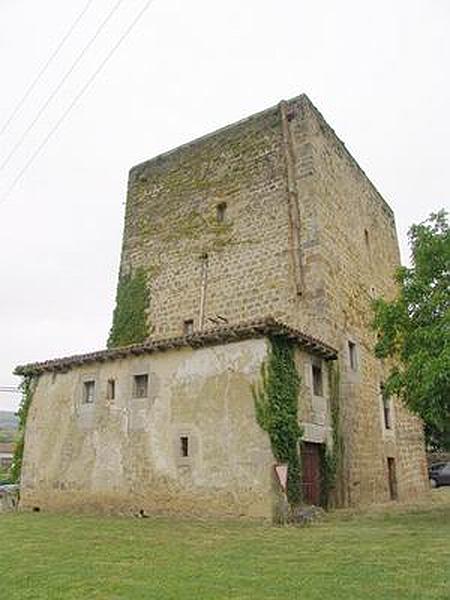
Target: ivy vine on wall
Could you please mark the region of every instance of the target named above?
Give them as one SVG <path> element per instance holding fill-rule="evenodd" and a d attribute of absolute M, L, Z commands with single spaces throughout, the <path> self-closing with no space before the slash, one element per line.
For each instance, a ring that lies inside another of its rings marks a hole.
<path fill-rule="evenodd" d="M 147 282 L 147 275 L 143 268 L 139 268 L 135 272 L 124 275 L 120 278 L 117 290 L 116 301 L 116 305 L 113 315 L 113 321 L 107 344 L 108 348 L 119 347 L 143 342 L 149 336 L 149 329 L 146 312 L 149 304 L 149 298 Z"/>
<path fill-rule="evenodd" d="M 290 505 L 294 506 L 301 503 L 301 468 L 299 452 L 299 441 L 302 435 L 302 431 L 298 421 L 298 401 L 300 385 L 300 380 L 295 363 L 293 346 L 285 339 L 278 337 L 272 337 L 270 341 L 271 347 L 267 361 L 262 366 L 260 384 L 252 388 L 255 405 L 257 420 L 262 429 L 268 432 L 275 459 L 281 463 L 287 463 L 288 467 L 287 497 Z"/>
<path fill-rule="evenodd" d="M 340 385 L 340 376 L 338 364 L 333 363 L 329 363 L 329 384 L 330 406 L 332 433 L 332 446 L 325 444 L 321 445 L 320 449 L 321 457 L 321 475 L 322 479 L 321 492 L 321 503 L 324 508 L 329 508 L 332 501 L 333 492 L 337 492 L 338 474 L 342 473 L 343 453 L 344 448 L 343 443 L 343 437 L 341 432 L 340 399 L 339 387 Z"/>
<path fill-rule="evenodd" d="M 17 414 L 19 418 L 18 431 L 18 438 L 16 444 L 10 473 L 12 482 L 19 482 L 20 480 L 22 466 L 24 447 L 26 423 L 28 414 L 32 399 L 35 383 L 34 377 L 30 375 L 25 375 L 19 387 L 22 394 L 20 405 Z"/>

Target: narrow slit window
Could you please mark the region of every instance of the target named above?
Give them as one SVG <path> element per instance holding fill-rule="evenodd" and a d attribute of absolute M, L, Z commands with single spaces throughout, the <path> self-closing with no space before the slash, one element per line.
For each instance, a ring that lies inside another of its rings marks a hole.
<path fill-rule="evenodd" d="M 353 342 L 349 341 L 348 344 L 349 356 L 350 368 L 354 371 L 356 371 L 358 367 L 357 359 L 356 344 Z"/>
<path fill-rule="evenodd" d="M 180 453 L 181 457 L 188 457 L 189 455 L 189 440 L 188 436 L 181 436 L 180 439 Z"/>
<path fill-rule="evenodd" d="M 381 387 L 381 395 L 383 411 L 384 425 L 385 429 L 388 430 L 392 429 L 392 422 L 391 403 L 391 399 L 387 395 L 385 389 L 384 384 L 381 384 L 380 389 Z"/>
<path fill-rule="evenodd" d="M 389 487 L 390 499 L 394 501 L 398 499 L 397 480 L 396 473 L 396 467 L 395 460 L 392 456 L 387 458 L 388 472 L 388 481 Z"/>
<path fill-rule="evenodd" d="M 107 399 L 110 400 L 114 400 L 115 398 L 115 380 L 113 379 L 109 379 L 107 383 Z"/>
<path fill-rule="evenodd" d="M 218 223 L 222 223 L 225 221 L 227 206 L 228 205 L 225 202 L 219 203 L 216 208 L 216 218 Z"/>
<path fill-rule="evenodd" d="M 148 375 L 146 374 L 134 375 L 134 383 L 133 398 L 146 398 L 148 395 Z"/>
<path fill-rule="evenodd" d="M 184 335 L 192 335 L 194 332 L 194 323 L 192 319 L 187 319 L 189 320 L 185 320 L 183 325 Z"/>
<path fill-rule="evenodd" d="M 89 381 L 85 381 L 84 384 L 83 402 L 86 404 L 90 404 L 94 403 L 95 397 L 95 381 L 91 380 Z"/>
<path fill-rule="evenodd" d="M 323 396 L 323 385 L 322 368 L 321 363 L 317 362 L 318 363 L 313 363 L 312 368 L 313 393 L 316 396 Z"/>

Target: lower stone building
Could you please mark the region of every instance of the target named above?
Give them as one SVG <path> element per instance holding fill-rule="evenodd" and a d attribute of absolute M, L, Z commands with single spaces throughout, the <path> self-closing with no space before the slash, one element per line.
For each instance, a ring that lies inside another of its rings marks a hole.
<path fill-rule="evenodd" d="M 273 342 L 280 339 L 292 346 L 294 363 L 299 375 L 298 416 L 303 431 L 300 443 L 303 502 L 315 505 L 330 501 L 339 504 L 346 491 L 341 488 L 356 483 L 345 480 L 343 459 L 347 431 L 338 410 L 343 403 L 339 383 L 333 392 L 333 374 L 337 373 L 337 351 L 326 344 L 269 318 L 264 320 L 212 329 L 200 333 L 19 367 L 16 372 L 30 379 L 33 392 L 27 423 L 21 487 L 21 504 L 24 509 L 99 511 L 133 514 L 170 513 L 278 519 L 286 509 L 283 475 L 277 476 L 277 464 L 267 432 L 259 425 L 255 412 L 254 387 L 262 384 L 262 366 L 268 363 Z M 380 408 L 380 431 L 384 437 L 385 456 L 381 457 L 379 467 L 383 474 L 379 489 L 373 490 L 373 500 L 407 499 L 425 491 L 423 458 L 417 437 L 417 448 L 394 415 L 387 416 Z M 332 489 L 325 489 L 325 447 L 339 468 Z"/>

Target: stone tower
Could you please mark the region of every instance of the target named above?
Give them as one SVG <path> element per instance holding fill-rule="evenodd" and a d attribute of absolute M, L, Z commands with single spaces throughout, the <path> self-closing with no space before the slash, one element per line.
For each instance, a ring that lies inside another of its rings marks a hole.
<path fill-rule="evenodd" d="M 374 334 L 370 327 L 372 298 L 382 295 L 390 299 L 395 292 L 392 276 L 400 260 L 393 213 L 337 136 L 305 94 L 138 165 L 130 171 L 120 272 L 121 281 L 139 272 L 145 274 L 147 302 L 145 312 L 146 332 L 155 340 L 197 331 L 222 323 L 237 323 L 269 315 L 318 338 L 338 349 L 343 410 L 341 417 L 346 434 L 344 504 L 368 503 L 386 498 L 389 475 L 413 495 L 422 491 L 426 475 L 421 424 L 397 402 L 391 409 L 395 427 L 385 427 L 380 389 L 384 376 L 382 363 L 373 356 Z"/>

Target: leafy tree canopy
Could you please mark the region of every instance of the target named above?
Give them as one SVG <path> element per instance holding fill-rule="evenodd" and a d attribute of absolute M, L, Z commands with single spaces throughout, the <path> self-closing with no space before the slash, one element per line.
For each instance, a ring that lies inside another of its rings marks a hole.
<path fill-rule="evenodd" d="M 374 304 L 374 327 L 379 335 L 375 350 L 379 358 L 393 358 L 396 366 L 391 369 L 385 388 L 388 394 L 398 394 L 409 408 L 424 420 L 429 441 L 436 446 L 450 448 L 450 232 L 447 213 L 441 210 L 422 223 L 411 227 L 408 234 L 411 251 L 411 268 L 401 267 L 396 271 L 396 280 L 399 286 L 399 294 L 392 303 L 379 298 Z"/>

